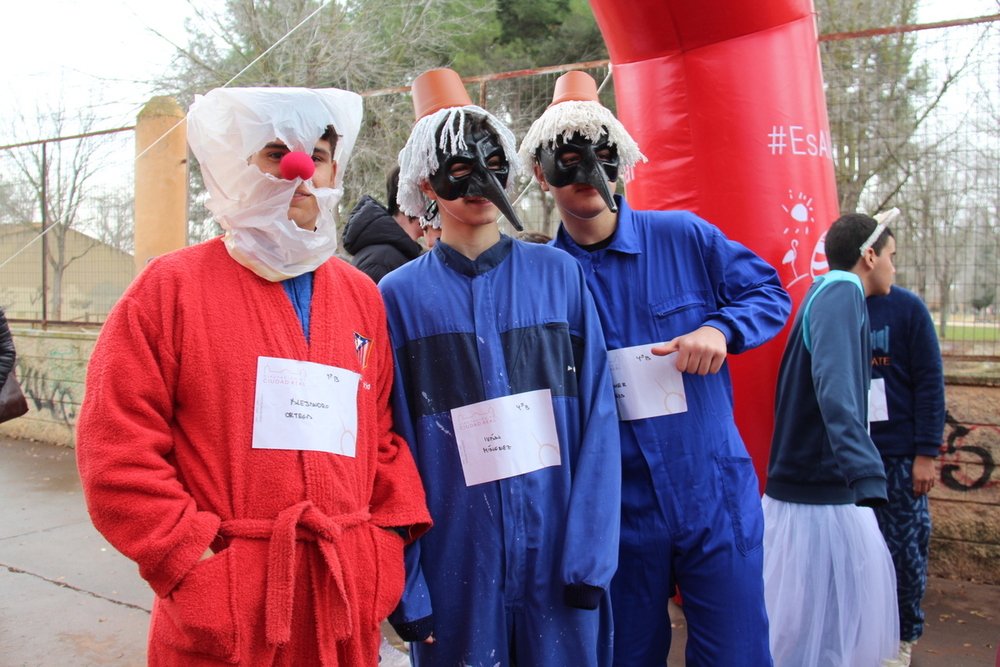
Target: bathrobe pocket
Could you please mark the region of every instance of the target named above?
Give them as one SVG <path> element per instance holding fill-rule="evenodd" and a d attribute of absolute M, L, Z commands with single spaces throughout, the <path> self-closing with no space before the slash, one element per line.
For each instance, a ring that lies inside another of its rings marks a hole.
<path fill-rule="evenodd" d="M 162 613 L 160 617 L 161 621 L 154 630 L 165 644 L 177 650 L 206 655 L 232 663 L 238 662 L 238 642 L 237 627 L 234 616 L 230 557 L 232 546 L 204 560 L 198 562 L 171 593 L 159 601 Z"/>
<path fill-rule="evenodd" d="M 381 622 L 397 607 L 404 589 L 405 577 L 403 555 L 403 540 L 397 533 L 369 524 L 372 530 L 375 552 L 373 560 L 375 571 L 374 617 L 377 622 Z"/>

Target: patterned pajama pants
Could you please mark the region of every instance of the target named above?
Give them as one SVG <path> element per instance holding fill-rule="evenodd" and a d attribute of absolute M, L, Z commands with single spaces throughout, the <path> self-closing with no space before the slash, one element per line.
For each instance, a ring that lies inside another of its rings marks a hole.
<path fill-rule="evenodd" d="M 888 505 L 875 509 L 877 520 L 892 557 L 897 576 L 897 592 L 900 622 L 900 640 L 905 641 L 915 641 L 923 634 L 924 618 L 921 603 L 926 589 L 928 554 L 931 525 L 927 495 L 913 498 L 912 456 L 883 457 L 888 483 Z"/>

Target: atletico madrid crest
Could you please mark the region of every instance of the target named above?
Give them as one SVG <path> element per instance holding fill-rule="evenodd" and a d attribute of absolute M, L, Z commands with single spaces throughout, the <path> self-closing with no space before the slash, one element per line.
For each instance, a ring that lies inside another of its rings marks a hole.
<path fill-rule="evenodd" d="M 354 331 L 355 347 L 359 362 L 362 369 L 366 368 L 369 358 L 371 350 L 371 339 L 365 337 Z"/>

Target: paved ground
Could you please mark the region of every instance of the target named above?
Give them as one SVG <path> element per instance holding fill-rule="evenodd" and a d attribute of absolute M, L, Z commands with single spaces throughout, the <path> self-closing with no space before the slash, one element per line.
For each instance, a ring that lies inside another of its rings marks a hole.
<path fill-rule="evenodd" d="M 931 577 L 923 606 L 925 617 L 925 632 L 914 648 L 912 667 L 994 667 L 997 653 L 997 644 L 1000 639 L 1000 587 Z M 686 626 L 681 609 L 672 604 L 671 614 L 674 628 L 674 637 L 667 667 L 684 667 L 684 643 L 686 639 Z"/>
<path fill-rule="evenodd" d="M 72 449 L 0 438 L 0 560 L 0 667 L 79 667 L 95 665 L 140 666 L 145 664 L 145 639 L 153 594 L 139 577 L 136 565 L 118 553 L 93 528 L 85 509 Z"/>
<path fill-rule="evenodd" d="M 0 438 L 0 561 L 0 667 L 87 667 L 96 665 L 135 666 L 145 665 L 145 639 L 153 594 L 138 576 L 136 566 L 109 546 L 92 527 L 84 506 L 72 450 L 54 446 Z M 993 667 L 1000 633 L 1000 587 L 934 578 L 924 605 L 928 627 L 915 652 L 914 667 Z M 668 666 L 682 667 L 686 628 L 682 613 L 674 608 L 674 642 Z"/>

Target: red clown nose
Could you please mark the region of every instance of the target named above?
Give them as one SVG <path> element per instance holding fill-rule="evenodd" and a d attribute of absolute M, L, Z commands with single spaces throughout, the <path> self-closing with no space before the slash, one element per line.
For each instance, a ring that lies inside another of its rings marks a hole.
<path fill-rule="evenodd" d="M 283 156 L 280 162 L 280 172 L 283 179 L 290 180 L 297 178 L 301 178 L 305 180 L 311 179 L 315 172 L 315 165 L 310 155 L 300 151 L 291 151 Z"/>

